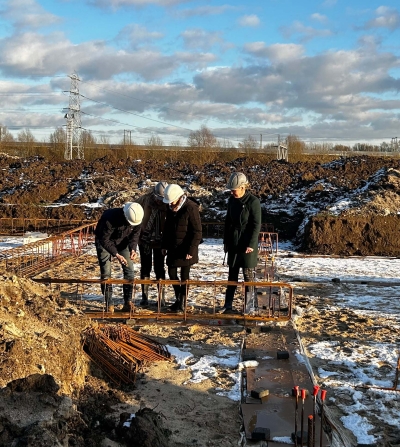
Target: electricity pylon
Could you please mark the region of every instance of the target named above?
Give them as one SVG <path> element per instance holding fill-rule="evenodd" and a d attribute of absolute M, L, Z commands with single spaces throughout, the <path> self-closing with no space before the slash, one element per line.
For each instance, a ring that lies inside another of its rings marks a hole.
<path fill-rule="evenodd" d="M 76 158 L 79 159 L 84 159 L 84 154 L 81 145 L 81 119 L 80 100 L 79 85 L 78 83 L 80 80 L 77 74 L 73 73 L 70 77 L 71 81 L 69 101 L 69 107 L 64 117 L 67 121 L 66 126 L 67 132 L 65 152 L 64 157 L 69 160 Z"/>

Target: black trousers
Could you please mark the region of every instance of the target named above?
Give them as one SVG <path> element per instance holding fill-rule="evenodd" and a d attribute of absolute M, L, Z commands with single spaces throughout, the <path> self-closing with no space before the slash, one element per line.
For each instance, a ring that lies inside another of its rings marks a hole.
<path fill-rule="evenodd" d="M 175 285 L 173 286 L 175 293 L 176 298 L 180 300 L 182 300 L 182 298 L 186 296 L 186 286 L 187 285 L 184 284 L 180 285 Z M 190 270 L 191 266 L 184 266 L 180 267 L 180 278 L 181 281 L 185 281 L 190 279 Z M 179 280 L 178 273 L 178 269 L 179 267 L 168 267 L 168 271 L 169 279 L 172 280 Z"/>
<path fill-rule="evenodd" d="M 152 264 L 154 264 L 154 272 L 157 279 L 165 279 L 165 268 L 164 264 L 165 256 L 161 253 L 161 248 L 152 248 L 148 245 L 140 244 L 139 246 L 141 266 L 141 279 L 149 278 L 151 273 L 152 268 Z"/>
<path fill-rule="evenodd" d="M 233 267 L 229 267 L 228 281 L 233 281 L 238 282 L 240 269 L 242 269 L 243 273 L 244 281 L 247 282 L 254 281 L 254 268 L 244 268 L 235 266 Z M 227 286 L 225 297 L 225 303 L 224 308 L 231 308 L 237 286 Z M 246 286 L 245 291 L 246 297 L 250 287 Z"/>

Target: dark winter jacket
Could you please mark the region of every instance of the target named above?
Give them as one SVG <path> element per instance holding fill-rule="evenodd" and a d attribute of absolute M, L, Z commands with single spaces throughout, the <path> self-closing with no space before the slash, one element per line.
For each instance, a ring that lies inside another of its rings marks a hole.
<path fill-rule="evenodd" d="M 164 229 L 162 243 L 162 248 L 167 250 L 166 264 L 170 267 L 179 267 L 192 265 L 198 262 L 198 247 L 202 239 L 202 228 L 199 210 L 199 205 L 193 199 L 187 198 L 181 209 L 175 212 L 168 209 Z M 191 255 L 192 259 L 186 259 L 187 254 Z"/>
<path fill-rule="evenodd" d="M 246 190 L 244 197 L 238 198 L 230 196 L 225 220 L 224 235 L 224 245 L 228 255 L 228 265 L 231 267 L 255 268 L 257 264 L 258 252 L 258 241 L 261 224 L 261 207 L 259 199 Z M 245 252 L 247 247 L 253 248 L 253 252 L 246 254 Z"/>
<path fill-rule="evenodd" d="M 96 226 L 95 233 L 95 242 L 98 243 L 112 255 L 115 256 L 120 251 L 128 247 L 130 251 L 136 251 L 141 228 L 141 225 L 131 226 L 127 221 L 122 208 L 115 208 L 104 211 Z"/>
<path fill-rule="evenodd" d="M 156 199 L 153 192 L 150 192 L 138 198 L 136 202 L 142 206 L 144 211 L 144 215 L 141 227 L 142 229 L 139 240 L 139 245 L 148 244 L 153 248 L 160 248 L 161 244 L 162 233 L 164 228 L 168 205 Z M 157 215 L 153 217 L 153 225 L 149 232 L 147 228 L 149 220 L 152 216 L 153 211 L 157 211 Z"/>

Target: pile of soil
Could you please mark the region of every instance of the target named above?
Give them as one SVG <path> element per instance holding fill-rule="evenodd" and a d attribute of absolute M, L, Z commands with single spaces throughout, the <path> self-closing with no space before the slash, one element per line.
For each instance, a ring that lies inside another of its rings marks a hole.
<path fill-rule="evenodd" d="M 0 279 L 0 445 L 7 447 L 57 447 L 61 445 L 80 447 L 117 447 L 121 446 L 142 447 L 185 447 L 189 446 L 232 447 L 237 446 L 238 432 L 232 437 L 232 429 L 240 426 L 238 403 L 217 394 L 219 389 L 232 387 L 232 379 L 222 368 L 220 374 L 198 383 L 190 383 L 191 373 L 188 369 L 179 370 L 176 363 L 163 361 L 146 364 L 136 377 L 136 382 L 126 385 L 115 383 L 87 357 L 82 348 L 81 334 L 91 323 L 74 302 L 66 300 L 63 295 L 31 280 L 4 275 Z M 144 334 L 161 343 L 178 347 L 183 350 L 190 343 L 199 344 L 198 355 L 215 355 L 216 347 L 239 347 L 243 335 L 241 326 L 223 329 L 203 326 L 161 326 L 154 324 L 137 328 Z"/>
<path fill-rule="evenodd" d="M 134 386 L 121 388 L 109 381 L 84 353 L 81 338 L 82 331 L 91 323 L 78 308 L 44 286 L 27 279 L 3 275 L 0 280 L 0 445 L 6 447 L 16 446 L 45 447 L 59 446 L 94 447 L 110 445 L 153 446 L 168 447 L 169 431 L 163 428 L 158 413 L 144 407 L 134 423 L 145 424 L 146 429 L 151 428 L 152 436 L 145 442 L 134 424 L 127 430 L 125 413 L 132 406 L 126 404 L 130 399 L 127 394 Z M 140 441 L 132 441 L 134 434 Z"/>

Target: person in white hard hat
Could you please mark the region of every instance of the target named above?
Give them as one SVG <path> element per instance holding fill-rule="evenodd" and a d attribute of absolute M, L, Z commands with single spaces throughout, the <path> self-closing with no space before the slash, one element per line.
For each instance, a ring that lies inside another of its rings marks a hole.
<path fill-rule="evenodd" d="M 144 212 L 140 204 L 132 202 L 126 202 L 123 207 L 110 209 L 104 211 L 96 226 L 95 233 L 95 243 L 100 269 L 101 279 L 107 279 L 111 277 L 111 263 L 112 257 L 116 258 L 122 266 L 124 279 L 130 280 L 134 280 L 134 267 L 132 261 L 136 259 L 137 255 L 136 251 L 140 233 Z M 123 284 L 123 291 L 124 305 L 121 311 L 126 312 L 131 311 L 133 286 L 129 284 Z M 114 309 L 112 297 L 112 284 L 102 284 L 101 289 L 105 299 L 106 307 L 106 311 L 112 313 Z"/>
<path fill-rule="evenodd" d="M 161 250 L 161 242 L 168 206 L 163 202 L 165 189 L 169 184 L 165 181 L 159 181 L 151 191 L 143 195 L 135 201 L 143 207 L 144 213 L 144 217 L 141 226 L 142 229 L 139 240 L 139 245 L 141 269 L 141 279 L 150 279 L 152 264 L 154 265 L 154 271 L 156 279 L 165 279 L 165 258 Z M 142 298 L 140 302 L 141 306 L 148 306 L 149 284 L 142 284 Z M 165 306 L 165 289 L 162 287 L 161 306 Z"/>
<path fill-rule="evenodd" d="M 246 175 L 240 172 L 233 172 L 230 177 L 226 188 L 230 190 L 231 196 L 229 197 L 224 229 L 224 250 L 228 257 L 228 264 L 229 268 L 228 281 L 238 281 L 239 273 L 240 269 L 242 269 L 245 282 L 254 281 L 254 270 L 257 265 L 258 255 L 258 241 L 262 217 L 260 200 L 248 191 L 249 184 Z M 236 289 L 236 286 L 227 286 L 223 313 L 233 313 L 233 302 Z M 246 301 L 249 296 L 249 288 L 246 287 L 245 293 Z"/>
<path fill-rule="evenodd" d="M 176 184 L 169 184 L 164 191 L 164 203 L 168 203 L 168 209 L 161 246 L 165 255 L 167 256 L 166 261 L 168 268 L 168 275 L 171 280 L 179 280 L 178 273 L 178 268 L 180 268 L 180 282 L 189 280 L 191 266 L 198 262 L 198 247 L 202 239 L 202 227 L 199 210 L 199 206 L 193 199 L 188 198 L 180 186 Z M 182 312 L 184 308 L 186 300 L 187 288 L 185 284 L 174 285 L 176 301 L 170 306 L 170 310 L 174 312 Z"/>

